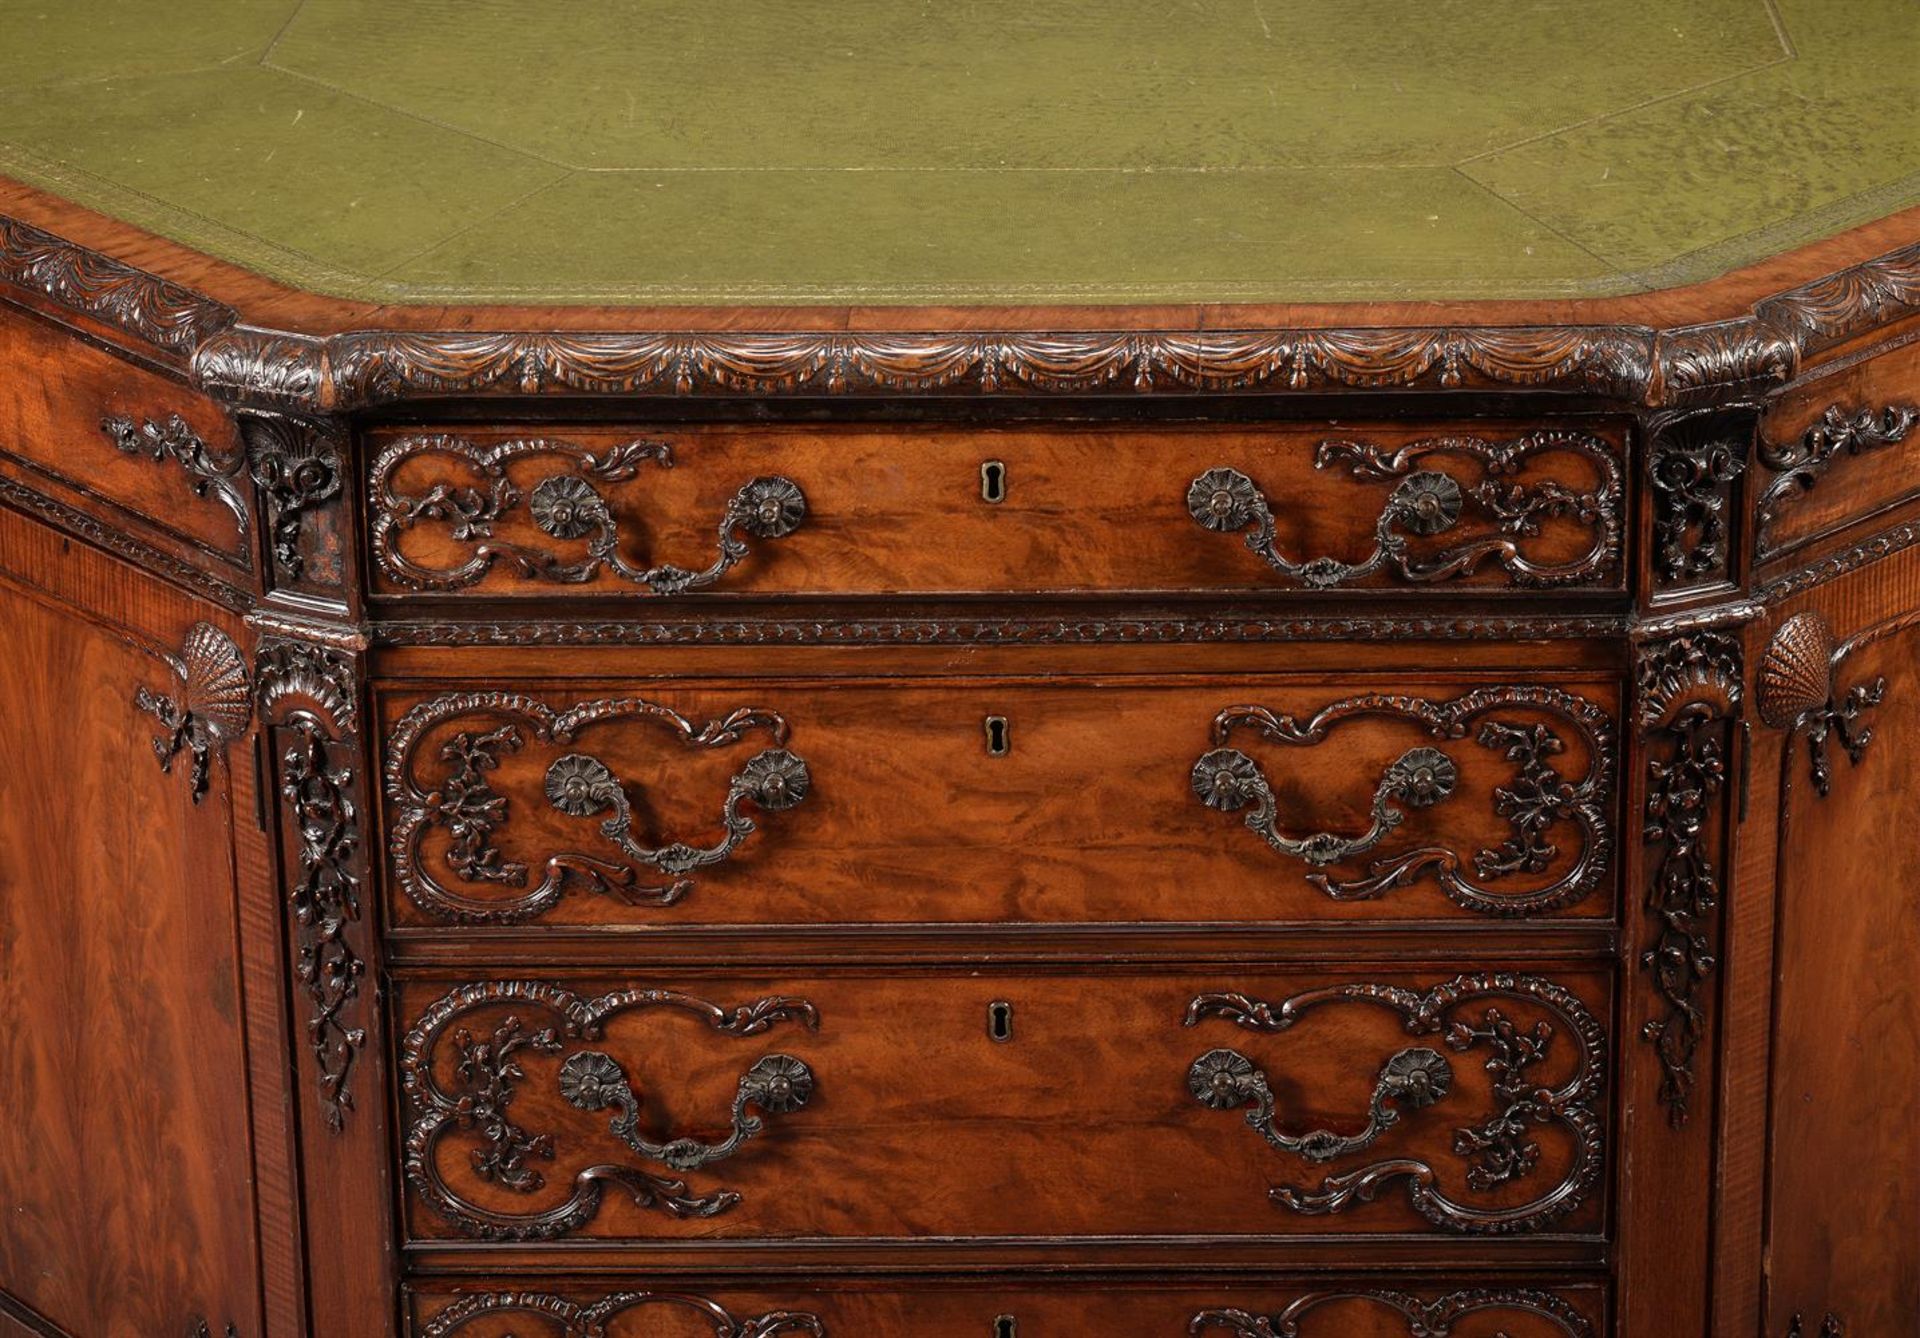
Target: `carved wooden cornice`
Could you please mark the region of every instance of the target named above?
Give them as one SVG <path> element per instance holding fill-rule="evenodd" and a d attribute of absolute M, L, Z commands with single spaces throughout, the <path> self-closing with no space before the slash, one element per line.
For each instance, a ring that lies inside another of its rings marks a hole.
<path fill-rule="evenodd" d="M 1528 389 L 1602 396 L 1645 404 L 1687 404 L 1730 391 L 1761 390 L 1790 380 L 1804 355 L 1920 311 L 1920 242 L 1762 301 L 1742 318 L 1663 331 L 1626 325 L 1030 332 L 727 332 L 357 331 L 316 338 L 245 326 L 225 304 L 5 216 L 0 216 L 0 278 L 175 356 L 190 354 L 194 379 L 203 389 L 241 401 L 316 411 L 345 411 L 431 395 L 824 396 L 943 396 L 1167 395 L 1389 390 Z"/>

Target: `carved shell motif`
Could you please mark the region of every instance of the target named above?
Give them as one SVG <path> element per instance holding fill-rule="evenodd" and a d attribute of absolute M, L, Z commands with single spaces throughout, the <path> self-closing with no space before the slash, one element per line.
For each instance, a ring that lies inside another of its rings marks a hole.
<path fill-rule="evenodd" d="M 251 717 L 251 691 L 245 664 L 234 642 L 218 629 L 204 622 L 195 624 L 186 637 L 181 655 L 182 703 L 186 711 L 203 722 L 210 733 L 223 741 L 244 733 Z"/>
<path fill-rule="evenodd" d="M 1764 723 L 1775 728 L 1788 728 L 1806 712 L 1827 703 L 1832 693 L 1831 660 L 1835 647 L 1834 633 L 1819 614 L 1804 612 L 1791 617 L 1777 629 L 1769 643 L 1757 675 L 1757 702 Z"/>

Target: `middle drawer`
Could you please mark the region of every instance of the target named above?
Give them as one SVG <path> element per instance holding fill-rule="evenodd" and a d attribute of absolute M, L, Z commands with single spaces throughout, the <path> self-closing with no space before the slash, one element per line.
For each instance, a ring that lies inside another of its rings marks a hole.
<path fill-rule="evenodd" d="M 1540 680 L 1243 676 L 1187 680 L 1077 679 L 568 682 L 501 687 L 390 683 L 379 689 L 391 918 L 397 928 L 526 924 L 593 926 L 1366 921 L 1610 916 L 1615 903 L 1618 681 L 1604 677 Z"/>

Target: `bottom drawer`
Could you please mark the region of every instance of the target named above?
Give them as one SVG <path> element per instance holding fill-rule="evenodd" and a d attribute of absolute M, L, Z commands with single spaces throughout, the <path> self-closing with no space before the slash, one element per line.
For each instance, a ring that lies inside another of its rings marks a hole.
<path fill-rule="evenodd" d="M 1598 1283 L 1495 1279 L 1472 1283 L 1396 1278 L 1303 1283 L 1093 1284 L 889 1283 L 690 1289 L 681 1284 L 645 1285 L 519 1290 L 505 1283 L 413 1290 L 408 1299 L 408 1333 L 411 1338 L 768 1338 L 783 1334 L 844 1338 L 1084 1338 L 1120 1334 L 1128 1338 L 1504 1338 L 1597 1338 L 1606 1333 L 1605 1288 Z"/>

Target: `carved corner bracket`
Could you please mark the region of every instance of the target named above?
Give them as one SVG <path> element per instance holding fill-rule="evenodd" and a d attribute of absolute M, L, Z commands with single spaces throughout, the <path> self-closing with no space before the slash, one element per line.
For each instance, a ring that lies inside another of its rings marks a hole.
<path fill-rule="evenodd" d="M 1650 421 L 1646 468 L 1651 502 L 1652 560 L 1655 585 L 1663 589 L 1709 586 L 1732 579 L 1735 555 L 1733 518 L 1737 511 L 1740 481 L 1747 470 L 1757 431 L 1758 406 L 1744 404 L 1728 407 L 1710 407 L 1660 415 Z"/>
<path fill-rule="evenodd" d="M 249 410 L 235 415 L 245 447 L 247 468 L 263 500 L 272 570 L 277 580 L 337 588 L 345 583 L 343 548 L 344 522 L 318 523 L 313 519 L 323 505 L 343 496 L 346 451 L 337 430 L 322 421 Z"/>
<path fill-rule="evenodd" d="M 1714 853 L 1717 814 L 1731 773 L 1744 694 L 1742 644 L 1729 634 L 1701 631 L 1641 647 L 1637 665 L 1636 698 L 1648 755 L 1643 837 L 1653 856 L 1644 905 L 1655 924 L 1654 938 L 1640 958 L 1665 1006 L 1644 1025 L 1641 1036 L 1655 1047 L 1663 1071 L 1659 1099 L 1675 1128 L 1686 1124 L 1695 1077 L 1694 1060 L 1706 1033 L 1706 982 L 1717 966 L 1717 913 L 1723 894 L 1723 875 Z"/>
<path fill-rule="evenodd" d="M 278 752 L 276 781 L 285 807 L 285 842 L 292 855 L 287 895 L 295 952 L 294 971 L 306 1003 L 306 1040 L 316 1068 L 320 1104 L 329 1127 L 339 1132 L 353 1103 L 349 1079 L 368 1032 L 355 1023 L 367 962 L 361 895 L 364 868 L 363 793 L 358 746 L 358 690 L 354 662 L 346 653 L 296 640 L 263 638 L 256 659 L 260 718 Z"/>
<path fill-rule="evenodd" d="M 1841 664 L 1855 650 L 1920 621 L 1920 613 L 1892 620 L 1839 645 L 1828 622 L 1818 613 L 1802 612 L 1784 621 L 1772 635 L 1757 673 L 1757 702 L 1761 718 L 1768 726 L 1806 737 L 1811 779 L 1817 794 L 1825 798 L 1832 789 L 1829 743 L 1837 742 L 1854 765 L 1861 763 L 1874 732 L 1865 722 L 1866 714 L 1884 699 L 1887 683 L 1881 676 L 1841 689 L 1837 682 Z"/>
<path fill-rule="evenodd" d="M 162 655 L 180 684 L 176 693 L 162 694 L 142 686 L 134 694 L 135 707 L 155 717 L 166 731 L 151 741 L 162 772 L 171 773 L 174 761 L 183 751 L 191 757 L 189 791 L 195 805 L 207 793 L 212 757 L 224 754 L 231 740 L 245 732 L 252 718 L 250 684 L 243 657 L 232 639 L 211 624 L 200 622 L 190 627 L 179 655 Z"/>

